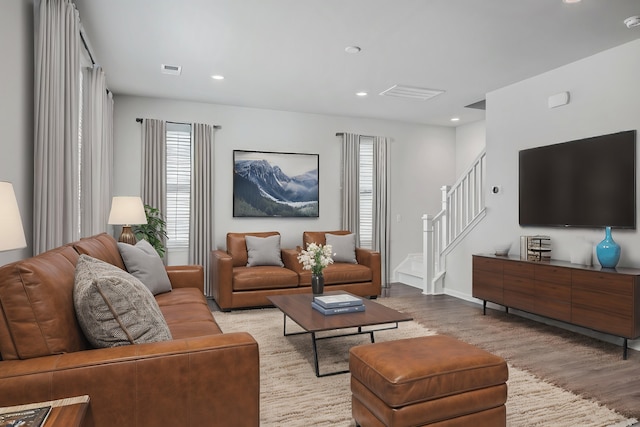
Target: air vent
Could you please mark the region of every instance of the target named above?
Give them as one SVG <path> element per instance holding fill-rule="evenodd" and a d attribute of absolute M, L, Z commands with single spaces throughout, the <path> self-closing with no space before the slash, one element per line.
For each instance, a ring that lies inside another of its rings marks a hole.
<path fill-rule="evenodd" d="M 414 99 L 427 100 L 439 95 L 445 92 L 444 90 L 439 90 L 408 86 L 399 85 L 395 85 L 390 88 L 380 93 L 380 95 L 385 96 L 389 96 L 403 98 L 409 98 Z"/>
<path fill-rule="evenodd" d="M 172 65 L 162 64 L 161 68 L 163 74 L 176 75 L 180 75 L 181 73 L 181 66 Z"/>

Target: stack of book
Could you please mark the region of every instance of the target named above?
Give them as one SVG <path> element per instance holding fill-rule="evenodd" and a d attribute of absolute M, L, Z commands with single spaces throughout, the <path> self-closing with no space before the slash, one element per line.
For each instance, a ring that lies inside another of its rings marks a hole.
<path fill-rule="evenodd" d="M 365 306 L 361 298 L 348 294 L 338 294 L 336 295 L 329 295 L 315 296 L 311 304 L 314 309 L 325 315 L 331 315 L 358 312 L 361 312 L 365 310 Z"/>
<path fill-rule="evenodd" d="M 521 259 L 526 259 L 532 261 L 548 261 L 551 257 L 551 241 L 550 236 L 542 235 L 537 235 L 533 236 L 521 236 Z"/>

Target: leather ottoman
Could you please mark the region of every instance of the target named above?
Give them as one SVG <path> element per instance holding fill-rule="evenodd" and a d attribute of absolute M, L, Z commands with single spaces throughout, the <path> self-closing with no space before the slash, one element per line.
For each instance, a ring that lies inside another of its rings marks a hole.
<path fill-rule="evenodd" d="M 447 336 L 437 335 L 357 346 L 351 349 L 349 363 L 351 375 L 352 413 L 357 424 L 364 427 L 377 426 L 430 426 L 447 427 L 456 426 L 493 427 L 506 426 L 506 411 L 508 368 L 504 359 L 471 345 Z"/>

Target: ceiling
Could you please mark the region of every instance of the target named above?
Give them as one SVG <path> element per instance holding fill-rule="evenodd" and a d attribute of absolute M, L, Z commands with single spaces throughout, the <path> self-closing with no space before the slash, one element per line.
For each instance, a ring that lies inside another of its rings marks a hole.
<path fill-rule="evenodd" d="M 584 0 L 576 4 L 566 4 L 561 0 L 150 0 L 75 0 L 95 61 L 105 69 L 109 88 L 117 95 L 134 95 L 301 112 L 395 120 L 413 123 L 452 126 L 484 119 L 484 111 L 464 107 L 484 99 L 486 93 L 627 42 L 640 38 L 640 27 L 629 29 L 622 23 L 626 17 L 640 14 L 640 0 Z M 395 85 L 404 85 L 446 91 L 429 100 L 389 97 L 378 94 Z M 182 66 L 181 76 L 161 74 L 161 64 Z M 346 46 L 359 46 L 362 52 L 355 54 L 344 52 Z M 214 74 L 224 75 L 225 80 L 212 80 Z M 368 91 L 368 96 L 356 97 L 358 91 Z M 451 117 L 460 117 L 460 122 L 450 122 Z"/>

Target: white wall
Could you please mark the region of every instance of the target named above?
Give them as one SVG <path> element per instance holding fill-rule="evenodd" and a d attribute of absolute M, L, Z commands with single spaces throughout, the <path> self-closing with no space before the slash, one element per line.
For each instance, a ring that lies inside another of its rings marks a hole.
<path fill-rule="evenodd" d="M 24 249 L 0 252 L 0 265 L 31 256 L 33 189 L 33 28 L 33 5 L 31 1 L 17 0 L 3 0 L 0 16 L 0 56 L 4 65 L 0 69 L 0 128 L 2 132 L 0 144 L 0 181 L 12 181 L 20 210 L 28 246 Z"/>
<path fill-rule="evenodd" d="M 455 178 L 455 130 L 451 128 L 415 125 L 396 122 L 298 113 L 128 96 L 116 96 L 114 114 L 114 195 L 140 195 L 140 155 L 141 125 L 135 121 L 135 117 L 160 119 L 179 122 L 198 122 L 222 125 L 215 138 L 215 244 L 224 249 L 226 232 L 281 231 L 283 247 L 294 247 L 301 244 L 302 232 L 306 230 L 327 230 L 340 228 L 341 138 L 336 137 L 336 132 L 352 132 L 367 135 L 378 135 L 392 138 L 391 151 L 391 201 L 392 205 L 391 264 L 393 269 L 408 253 L 422 252 L 421 217 L 424 212 L 438 212 L 440 200 L 439 186 L 452 183 Z M 232 153 L 234 149 L 308 153 L 320 154 L 320 217 L 315 219 L 299 218 L 232 218 Z"/>
<path fill-rule="evenodd" d="M 470 166 L 485 148 L 486 142 L 486 121 L 483 120 L 456 127 L 456 177 L 459 178 Z"/>
<path fill-rule="evenodd" d="M 471 300 L 472 286 L 472 253 L 491 253 L 495 242 L 512 242 L 512 254 L 519 255 L 519 236 L 541 233 L 552 236 L 552 258 L 569 261 L 572 247 L 580 241 L 588 241 L 593 247 L 604 238 L 604 230 L 520 227 L 518 221 L 518 150 L 622 131 L 640 128 L 640 39 L 490 93 L 486 96 L 488 108 L 486 118 L 487 179 L 489 185 L 500 185 L 504 188 L 500 195 L 487 194 L 487 216 L 447 258 L 446 293 Z M 640 267 L 640 238 L 638 230 L 614 230 L 613 237 L 621 246 L 622 252 L 619 266 Z M 563 91 L 572 93 L 569 105 L 553 109 L 547 107 L 547 97 Z"/>

